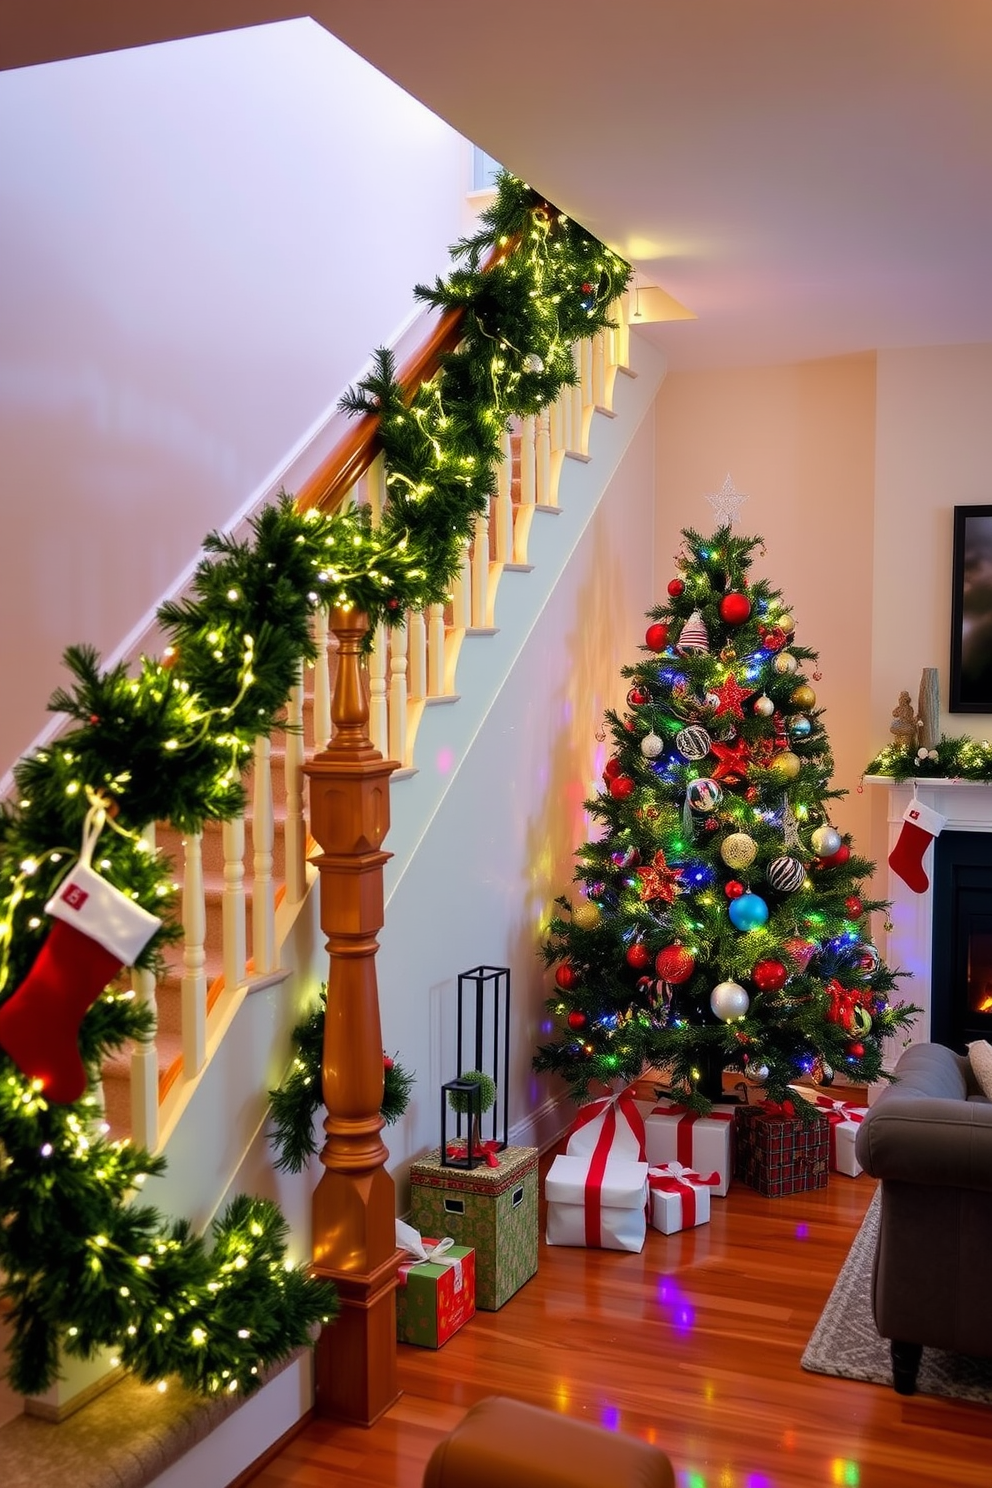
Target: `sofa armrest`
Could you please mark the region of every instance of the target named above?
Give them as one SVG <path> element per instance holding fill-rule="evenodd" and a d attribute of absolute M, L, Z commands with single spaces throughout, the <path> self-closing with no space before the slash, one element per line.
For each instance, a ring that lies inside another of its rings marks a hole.
<path fill-rule="evenodd" d="M 871 1109 L 860 1126 L 856 1141 L 857 1159 L 869 1174 L 883 1180 L 992 1192 L 992 1103 L 900 1094 L 894 1088 Z"/>

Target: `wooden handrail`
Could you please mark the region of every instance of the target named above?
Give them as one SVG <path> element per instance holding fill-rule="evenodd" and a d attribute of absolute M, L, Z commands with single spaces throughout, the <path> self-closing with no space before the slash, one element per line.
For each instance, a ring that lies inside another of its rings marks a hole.
<path fill-rule="evenodd" d="M 370 467 L 380 450 L 379 419 L 375 414 L 364 414 L 353 426 L 350 431 L 301 485 L 296 495 L 296 505 L 301 510 L 317 507 L 323 510 L 331 510 L 341 503 L 357 481 Z M 434 377 L 440 369 L 444 356 L 455 350 L 462 338 L 465 308 L 459 307 L 445 312 L 419 350 L 415 352 L 399 372 L 397 380 L 403 391 L 404 400 L 409 403 L 420 386 Z M 520 237 L 516 235 L 493 251 L 482 267 L 484 273 L 497 266 L 519 245 Z"/>
<path fill-rule="evenodd" d="M 296 496 L 297 507 L 303 511 L 316 506 L 323 510 L 332 509 L 339 504 L 376 458 L 380 448 L 378 416 L 366 413 L 357 421 L 344 439 L 325 458 L 309 478 L 303 482 Z M 397 379 L 403 389 L 406 401 L 410 400 L 419 386 L 437 374 L 444 356 L 455 349 L 461 339 L 465 310 L 458 308 L 445 313 L 423 345 L 403 368 Z"/>

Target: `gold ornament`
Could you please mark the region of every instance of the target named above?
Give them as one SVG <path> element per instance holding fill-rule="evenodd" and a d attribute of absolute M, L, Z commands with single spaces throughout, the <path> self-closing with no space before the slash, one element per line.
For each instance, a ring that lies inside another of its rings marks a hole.
<path fill-rule="evenodd" d="M 794 752 L 786 750 L 776 754 L 769 765 L 769 772 L 777 781 L 790 781 L 796 778 L 801 768 L 801 760 Z"/>
<path fill-rule="evenodd" d="M 590 901 L 586 901 L 576 906 L 573 910 L 572 917 L 572 923 L 582 929 L 589 930 L 594 929 L 599 923 L 601 916 L 599 906 Z"/>
<path fill-rule="evenodd" d="M 775 625 L 787 635 L 791 635 L 795 629 L 795 622 L 792 616 L 788 614 L 781 614 L 775 621 Z"/>
<path fill-rule="evenodd" d="M 790 695 L 790 700 L 798 709 L 807 710 L 812 708 L 816 701 L 816 695 L 813 689 L 806 684 L 799 684 Z"/>
<path fill-rule="evenodd" d="M 728 866 L 735 870 L 741 870 L 747 867 L 754 861 L 757 851 L 756 843 L 747 833 L 737 832 L 729 835 L 724 840 L 720 848 L 721 857 Z"/>
<path fill-rule="evenodd" d="M 773 663 L 773 668 L 775 672 L 781 675 L 791 674 L 795 672 L 797 668 L 797 662 L 795 657 L 788 651 L 781 651 L 776 654 Z"/>

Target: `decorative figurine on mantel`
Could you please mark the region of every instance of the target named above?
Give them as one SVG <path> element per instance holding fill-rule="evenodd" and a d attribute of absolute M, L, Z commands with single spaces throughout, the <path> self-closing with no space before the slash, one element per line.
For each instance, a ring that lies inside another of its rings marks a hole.
<path fill-rule="evenodd" d="M 909 692 L 904 689 L 900 694 L 897 706 L 892 715 L 894 721 L 890 726 L 890 731 L 901 746 L 908 748 L 915 746 L 917 739 L 917 720 Z"/>

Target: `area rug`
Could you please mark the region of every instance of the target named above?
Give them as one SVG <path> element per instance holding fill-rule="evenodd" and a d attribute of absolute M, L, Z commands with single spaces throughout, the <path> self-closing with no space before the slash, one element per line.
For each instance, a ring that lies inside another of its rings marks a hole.
<path fill-rule="evenodd" d="M 871 1273 L 879 1224 L 880 1198 L 877 1191 L 800 1362 L 808 1371 L 892 1386 L 889 1344 L 879 1336 L 873 1322 L 870 1295 Z M 917 1393 L 988 1403 L 992 1403 L 992 1359 L 978 1359 L 924 1347 L 917 1382 Z"/>

